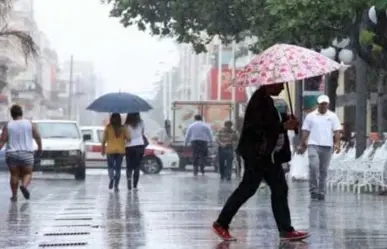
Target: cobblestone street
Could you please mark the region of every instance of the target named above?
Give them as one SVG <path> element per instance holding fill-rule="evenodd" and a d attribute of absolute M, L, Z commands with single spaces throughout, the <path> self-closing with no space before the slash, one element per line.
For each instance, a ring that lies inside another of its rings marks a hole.
<path fill-rule="evenodd" d="M 237 184 L 236 180 L 231 184 L 220 182 L 214 173 L 194 178 L 190 173 L 167 172 L 160 175 L 142 176 L 139 190 L 135 192 L 128 192 L 125 187 L 126 181 L 121 181 L 121 191 L 117 193 L 109 191 L 107 185 L 107 178 L 104 171 L 90 170 L 85 183 L 73 181 L 72 177 L 57 179 L 53 177 L 39 176 L 31 185 L 31 200 L 25 201 L 20 194 L 18 203 L 10 203 L 7 173 L 1 173 L 0 180 L 2 187 L 0 207 L 0 233 L 0 248 L 19 249 L 46 248 L 121 249 L 207 249 L 227 248 L 236 249 L 259 248 L 302 248 L 341 249 L 345 248 L 358 249 L 386 248 L 387 242 L 386 197 L 365 194 L 358 196 L 352 193 L 336 192 L 329 192 L 325 202 L 310 202 L 306 183 L 299 182 L 290 184 L 289 200 L 292 214 L 293 224 L 297 229 L 309 230 L 313 235 L 304 243 L 280 244 L 271 211 L 269 190 L 261 189 L 240 211 L 231 225 L 232 232 L 239 240 L 233 243 L 223 243 L 211 232 L 211 224 L 216 217 L 226 199 Z"/>

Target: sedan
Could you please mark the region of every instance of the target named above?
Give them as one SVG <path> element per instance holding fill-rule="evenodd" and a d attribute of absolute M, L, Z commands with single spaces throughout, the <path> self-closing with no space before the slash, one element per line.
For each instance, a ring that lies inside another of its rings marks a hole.
<path fill-rule="evenodd" d="M 179 157 L 177 153 L 172 149 L 165 146 L 160 145 L 150 140 L 150 144 L 146 147 L 144 155 L 142 162 L 141 169 L 145 174 L 158 174 L 164 168 L 178 168 L 179 164 Z M 91 140 L 86 142 L 86 166 L 92 168 L 97 168 L 106 167 L 106 157 L 101 155 L 101 144 L 104 128 L 100 126 L 88 126 L 86 127 L 81 127 L 81 131 L 83 135 L 87 134 L 91 136 Z M 124 167 L 127 165 L 124 159 L 123 166 Z"/>

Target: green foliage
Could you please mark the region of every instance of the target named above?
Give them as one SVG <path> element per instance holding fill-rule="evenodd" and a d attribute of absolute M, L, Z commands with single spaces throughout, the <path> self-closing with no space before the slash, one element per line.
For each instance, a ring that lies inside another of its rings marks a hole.
<path fill-rule="evenodd" d="M 272 28 L 263 37 L 262 42 L 264 42 L 263 47 L 266 47 L 278 42 L 291 43 L 300 45 L 311 48 L 317 48 L 329 46 L 335 37 L 343 37 L 348 36 L 353 23 L 354 17 L 370 5 L 368 0 L 343 0 L 339 1 L 331 0 L 320 1 L 312 0 L 266 0 L 266 5 L 265 10 L 271 14 L 271 18 L 275 19 Z"/>
<path fill-rule="evenodd" d="M 140 30 L 148 31 L 153 35 L 163 37 L 174 37 L 179 43 L 191 43 L 197 53 L 204 52 L 206 44 L 211 41 L 214 36 L 219 35 L 223 42 L 229 43 L 233 40 L 239 41 L 248 36 L 260 37 L 258 43 L 253 45 L 251 50 L 258 51 L 279 42 L 303 45 L 309 47 L 316 48 L 330 44 L 333 38 L 347 35 L 353 19 L 357 14 L 372 4 L 369 0 L 326 0 L 322 1 L 316 0 L 180 0 L 101 0 L 105 3 L 109 3 L 113 5 L 110 15 L 119 19 L 124 26 L 136 25 Z"/>
<path fill-rule="evenodd" d="M 374 5 L 377 11 L 378 10 L 383 10 L 387 9 L 387 0 L 377 0 Z"/>
<path fill-rule="evenodd" d="M 367 30 L 361 30 L 359 34 L 359 43 L 362 45 L 370 45 L 372 44 L 374 39 L 376 35 L 376 34 L 371 31 Z"/>

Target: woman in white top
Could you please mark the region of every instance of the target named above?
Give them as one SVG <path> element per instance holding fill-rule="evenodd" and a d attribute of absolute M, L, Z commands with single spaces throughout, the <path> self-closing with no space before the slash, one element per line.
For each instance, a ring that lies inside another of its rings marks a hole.
<path fill-rule="evenodd" d="M 17 105 L 13 105 L 10 110 L 10 113 L 13 120 L 6 124 L 3 129 L 0 141 L 0 150 L 6 143 L 6 160 L 10 173 L 10 184 L 12 192 L 11 201 L 17 201 L 17 190 L 20 178 L 21 178 L 22 182 L 20 189 L 23 195 L 26 199 L 30 199 L 30 194 L 27 188 L 31 180 L 34 161 L 34 147 L 33 140 L 36 141 L 38 148 L 38 153 L 42 152 L 42 145 L 40 136 L 36 128 L 29 120 L 23 119 L 23 115 L 22 108 Z"/>
<path fill-rule="evenodd" d="M 131 136 L 131 141 L 126 143 L 126 156 L 127 172 L 126 170 L 127 176 L 127 185 L 129 191 L 133 188 L 136 189 L 138 184 L 140 172 L 140 167 L 141 163 L 144 153 L 147 141 L 144 137 L 144 124 L 141 118 L 139 113 L 135 113 L 131 114 L 127 114 L 127 117 L 125 123 Z"/>

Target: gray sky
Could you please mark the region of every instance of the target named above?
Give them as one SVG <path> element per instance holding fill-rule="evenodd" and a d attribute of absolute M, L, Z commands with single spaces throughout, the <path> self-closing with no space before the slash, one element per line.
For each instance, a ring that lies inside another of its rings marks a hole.
<path fill-rule="evenodd" d="M 35 17 L 40 30 L 45 33 L 52 46 L 57 51 L 61 61 L 68 60 L 73 53 L 75 60 L 90 60 L 94 62 L 97 72 L 105 81 L 105 92 L 109 92 L 121 90 L 139 94 L 145 97 L 152 96 L 153 83 L 157 78 L 157 71 L 164 71 L 169 67 L 174 65 L 177 61 L 176 48 L 171 40 L 164 40 L 160 41 L 146 33 L 138 31 L 136 27 L 129 27 L 125 29 L 116 18 L 109 18 L 109 6 L 101 5 L 99 0 L 35 0 Z"/>

